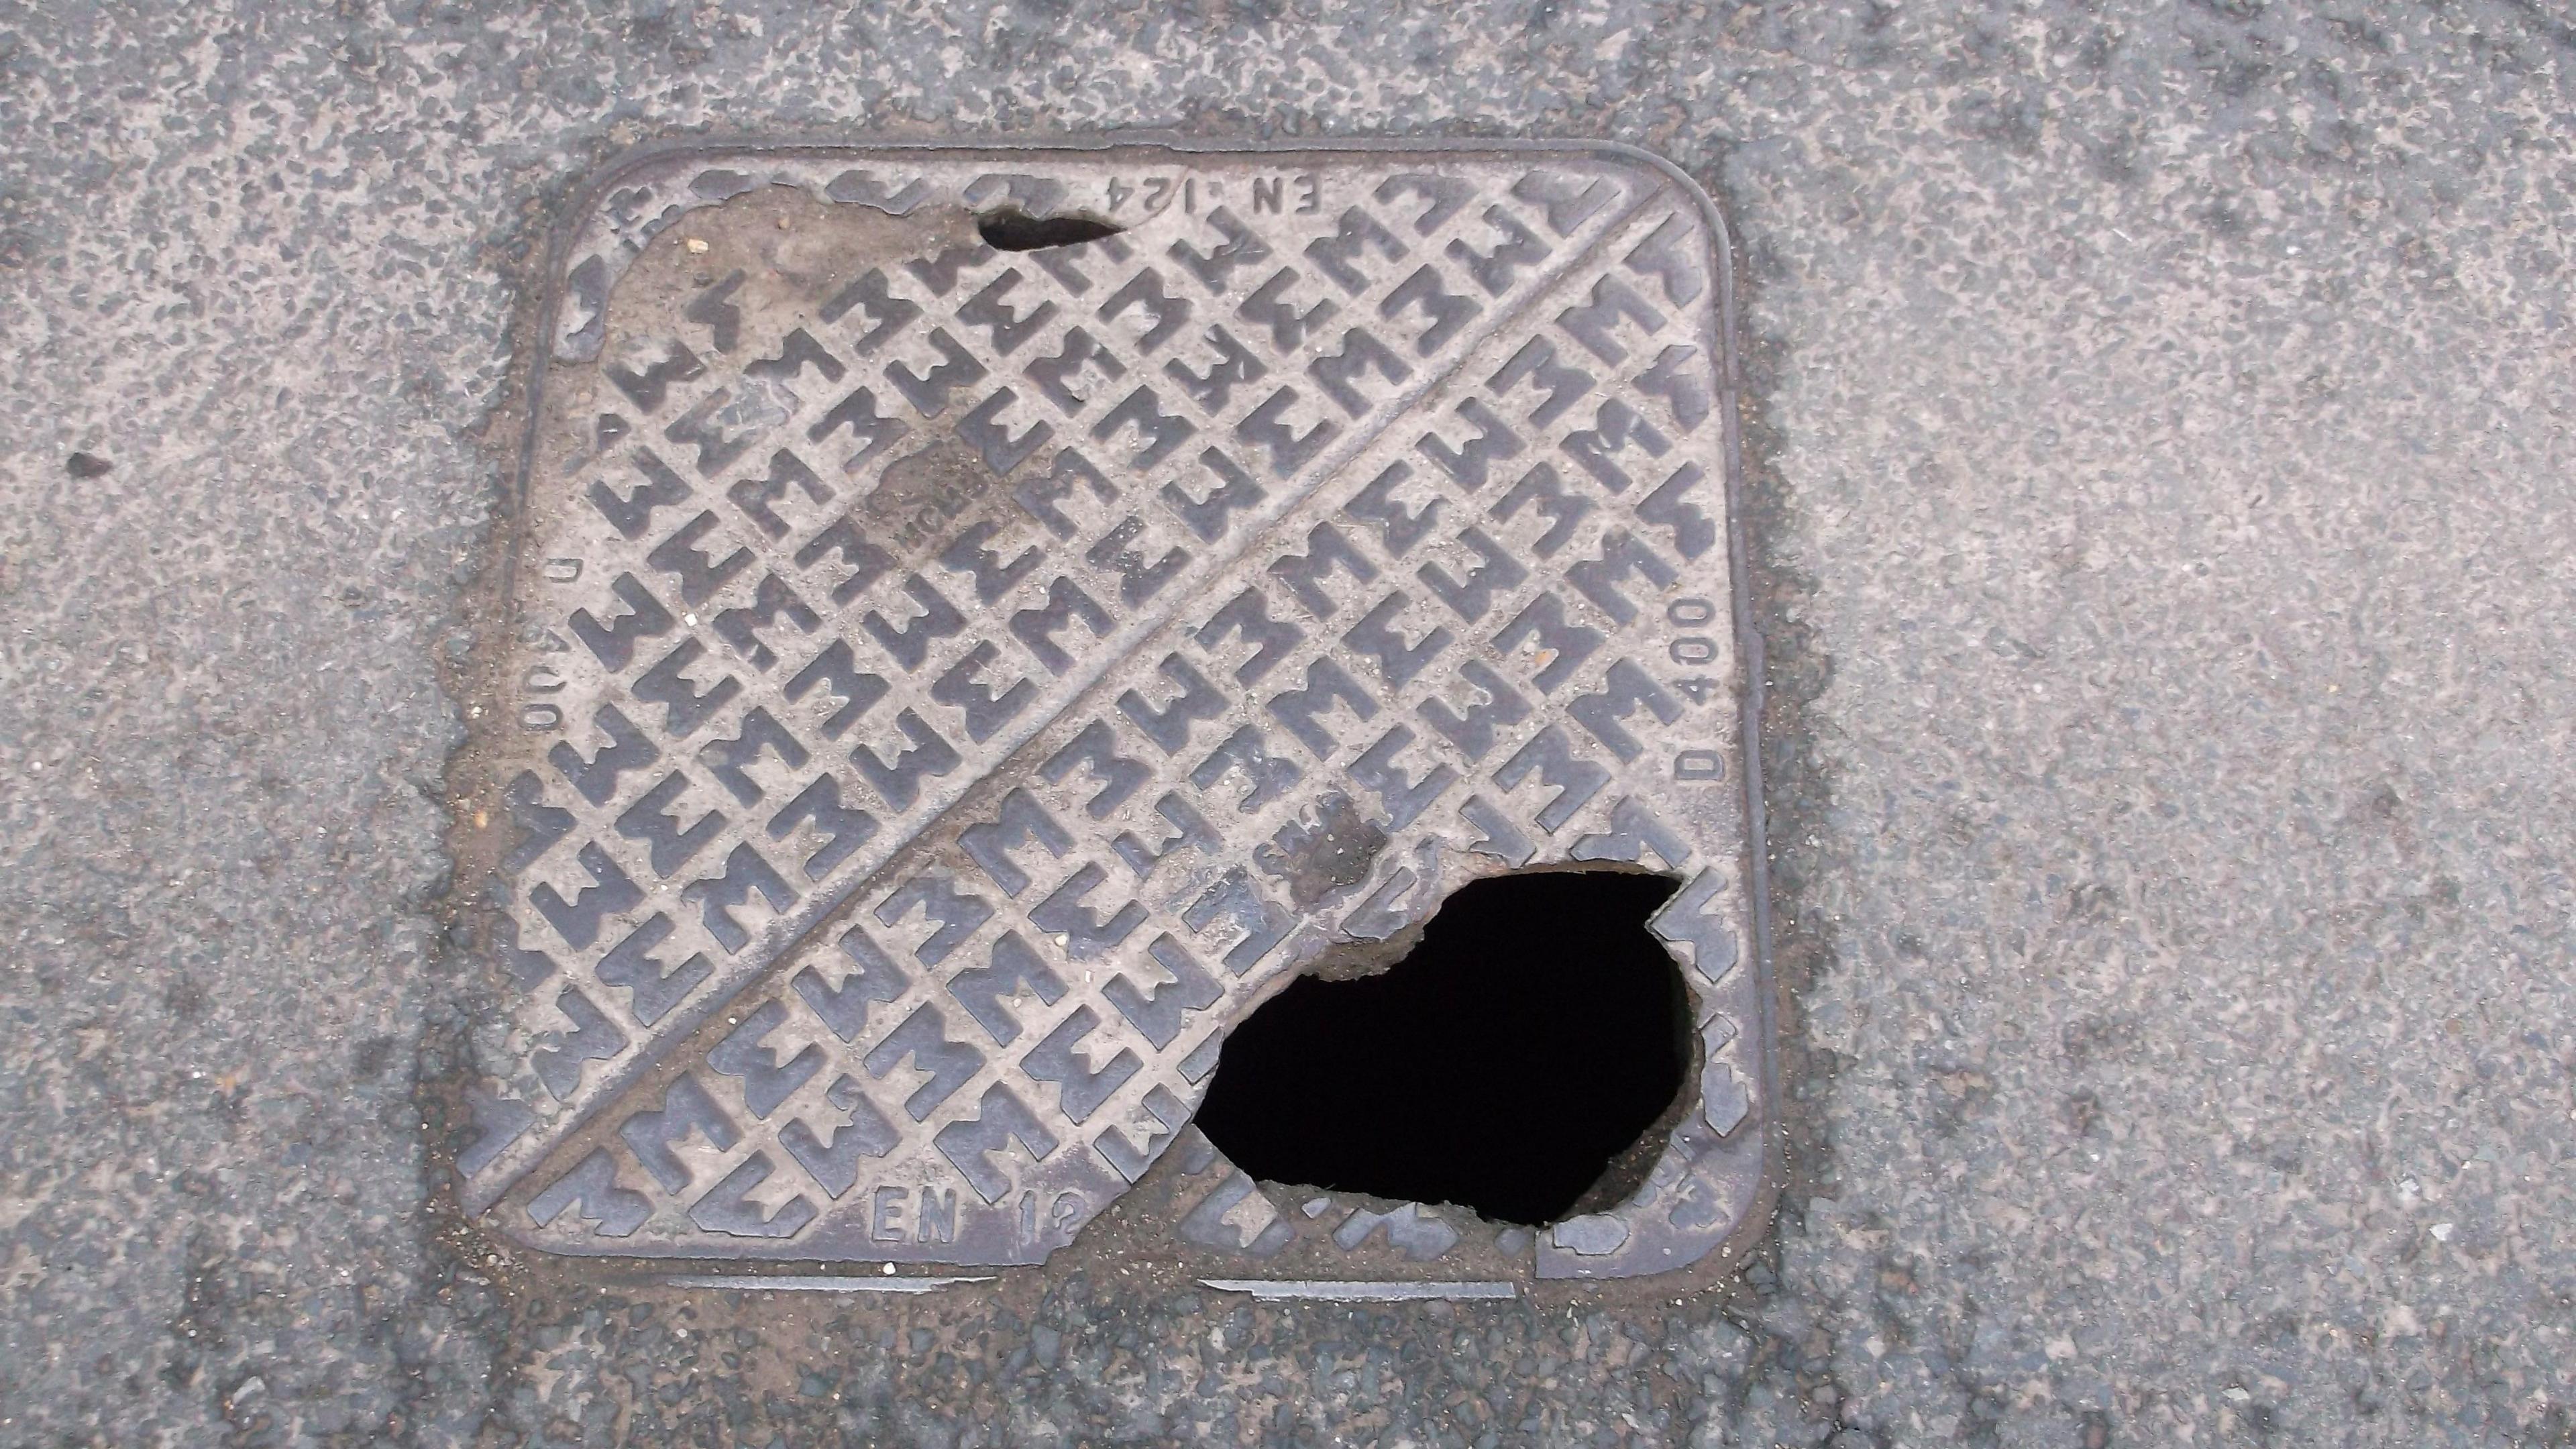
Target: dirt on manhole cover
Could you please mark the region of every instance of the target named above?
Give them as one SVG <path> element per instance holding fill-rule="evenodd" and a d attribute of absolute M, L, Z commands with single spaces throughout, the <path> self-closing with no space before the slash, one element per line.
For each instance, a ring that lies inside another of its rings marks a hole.
<path fill-rule="evenodd" d="M 1751 756 L 1753 695 L 1735 524 L 1734 367 L 1722 233 L 1703 195 L 1652 157 L 1600 145 L 1262 149 L 694 148 L 631 157 L 592 187 L 557 242 L 504 607 L 508 658 L 472 750 L 494 802 L 489 954 L 508 1004 L 477 1036 L 476 1137 L 458 1156 L 466 1207 L 517 1242 L 557 1253 L 667 1259 L 983 1266 L 1041 1263 L 1117 1200 L 1155 1253 L 1220 1279 L 1493 1284 L 1667 1272 L 1741 1242 L 1767 1193 L 1773 1075 Z M 1467 881 L 1545 865 L 1642 867 L 1679 883 L 1652 922 L 1687 981 L 1695 1035 L 1685 1099 L 1625 1201 L 1530 1232 L 1446 1208 L 1258 1185 L 1189 1126 L 1230 1026 L 1304 970 L 1390 957 Z"/>

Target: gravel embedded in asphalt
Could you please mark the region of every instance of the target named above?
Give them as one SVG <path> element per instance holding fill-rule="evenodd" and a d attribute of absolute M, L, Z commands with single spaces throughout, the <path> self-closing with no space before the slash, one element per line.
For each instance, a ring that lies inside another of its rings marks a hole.
<path fill-rule="evenodd" d="M 2576 1397 L 2576 1014 L 2569 976 L 2576 447 L 2567 425 L 2576 32 L 2540 4 L 1819 5 L 899 6 L 834 16 L 812 8 L 230 4 L 0 9 L 0 388 L 13 423 L 0 545 L 0 1109 L 0 1443 L 900 1442 L 2028 1444 L 2565 1442 Z M 479 969 L 447 940 L 444 762 L 462 724 L 444 689 L 518 433 L 513 388 L 543 229 L 586 172 L 632 141 L 720 132 L 829 138 L 1136 129 L 1203 135 L 1609 136 L 1667 154 L 1719 195 L 1741 249 L 1756 550 L 1775 708 L 1765 746 L 1794 1091 L 1789 1192 L 1775 1239 L 1731 1288 L 1667 1304 L 1268 1305 L 1142 1287 L 1096 1255 L 1052 1278 L 881 1305 L 649 1287 L 502 1251 L 454 1216 L 434 1128 Z"/>

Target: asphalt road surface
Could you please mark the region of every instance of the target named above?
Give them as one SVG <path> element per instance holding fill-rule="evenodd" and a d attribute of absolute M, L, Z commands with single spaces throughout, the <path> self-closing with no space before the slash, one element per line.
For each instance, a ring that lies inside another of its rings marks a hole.
<path fill-rule="evenodd" d="M 888 1443 L 2541 1444 L 2576 1440 L 2576 988 L 2568 965 L 2576 906 L 2576 443 L 2569 431 L 2576 26 L 2543 0 L 1957 4 L 961 4 L 564 7 L 224 1 L 186 7 L 0 4 L 0 1013 L 0 1444 Z M 629 142 L 684 135 L 1052 135 L 1145 127 L 1193 135 L 1609 136 L 1667 154 L 1718 194 L 1741 248 L 1757 569 L 1773 693 L 1766 748 L 1791 1082 L 1790 1185 L 1772 1239 L 1731 1288 L 1645 1308 L 1539 1302 L 1319 1308 L 1143 1290 L 1102 1257 L 1047 1282 L 885 1306 L 642 1288 L 501 1253 L 453 1212 L 437 1105 L 479 969 L 447 938 L 444 765 L 462 724 L 446 680 L 512 448 L 536 243 L 581 176 Z"/>

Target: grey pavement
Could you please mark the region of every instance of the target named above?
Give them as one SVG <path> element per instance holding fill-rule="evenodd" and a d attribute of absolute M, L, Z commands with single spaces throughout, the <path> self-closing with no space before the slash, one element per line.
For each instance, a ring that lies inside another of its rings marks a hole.
<path fill-rule="evenodd" d="M 189 7 L 0 4 L 0 1021 L 0 1444 L 894 1443 L 2536 1444 L 2576 1442 L 2576 1001 L 2568 937 L 2576 909 L 2576 444 L 2569 427 L 2576 25 L 2549 3 L 1951 3 L 956 4 L 565 7 L 220 1 Z M 1141 129 L 1214 135 L 1609 136 L 1665 153 L 1718 193 L 1742 252 L 1757 569 L 1774 694 L 1766 750 L 1793 1104 L 1788 1191 L 1772 1242 L 1721 1292 L 1417 1306 L 1269 1306 L 1137 1280 L 1096 1250 L 1053 1277 L 887 1305 L 651 1288 L 505 1252 L 454 1213 L 443 1102 L 480 970 L 448 937 L 445 788 L 469 609 L 513 448 L 536 246 L 580 177 L 630 142 L 720 132 L 829 138 Z"/>

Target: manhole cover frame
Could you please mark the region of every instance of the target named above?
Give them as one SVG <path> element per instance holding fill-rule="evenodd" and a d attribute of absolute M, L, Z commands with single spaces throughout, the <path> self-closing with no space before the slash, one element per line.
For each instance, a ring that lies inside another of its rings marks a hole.
<path fill-rule="evenodd" d="M 1706 249 L 1700 259 L 1711 322 L 1705 333 L 1713 366 L 1710 394 L 1704 401 L 1709 424 L 1714 430 L 1710 484 L 1716 485 L 1701 492 L 1704 501 L 1722 504 L 1722 514 L 1714 520 L 1719 545 L 1712 562 L 1726 572 L 1722 591 L 1714 600 L 1729 616 L 1732 637 L 1725 642 L 1732 647 L 1725 661 L 1730 673 L 1731 692 L 1738 705 L 1734 738 L 1715 765 L 1740 811 L 1739 846 L 1730 862 L 1701 861 L 1684 886 L 1685 910 L 1709 909 L 1712 918 L 1721 911 L 1733 912 L 1727 924 L 1744 946 L 1728 974 L 1735 976 L 1734 1009 L 1721 1041 L 1714 1030 L 1702 1034 L 1701 1045 L 1721 1050 L 1732 1044 L 1731 1060 L 1749 1070 L 1739 1074 L 1729 1088 L 1744 1100 L 1745 1109 L 1737 1120 L 1748 1132 L 1734 1141 L 1739 1150 L 1749 1136 L 1756 1165 L 1750 1173 L 1739 1169 L 1728 1184 L 1730 1201 L 1717 1208 L 1721 1230 L 1712 1237 L 1706 1230 L 1710 1209 L 1698 1209 L 1701 1232 L 1663 1235 L 1681 1242 L 1681 1263 L 1652 1261 L 1658 1250 L 1667 1260 L 1676 1256 L 1673 1246 L 1656 1247 L 1655 1224 L 1645 1223 L 1648 1214 L 1640 1209 L 1669 1207 L 1654 1201 L 1660 1195 L 1668 1199 L 1677 1187 L 1688 1192 L 1688 1163 L 1668 1171 L 1661 1167 L 1638 1195 L 1611 1212 L 1535 1234 L 1510 1231 L 1494 1233 L 1490 1225 L 1477 1225 L 1454 1210 L 1423 1210 L 1414 1205 L 1374 1203 L 1344 1195 L 1322 1197 L 1300 1204 L 1309 1218 L 1329 1216 L 1342 1238 L 1350 1238 L 1349 1224 L 1363 1220 L 1382 1226 L 1359 1235 L 1365 1245 L 1356 1255 L 1330 1265 L 1337 1271 L 1349 1270 L 1352 1276 L 1456 1278 L 1460 1268 L 1460 1254 L 1439 1255 L 1438 1262 L 1416 1262 L 1421 1248 L 1440 1237 L 1456 1238 L 1449 1225 L 1467 1228 L 1469 1237 L 1492 1237 L 1488 1253 L 1464 1252 L 1469 1270 L 1520 1278 L 1616 1277 L 1655 1273 L 1712 1255 L 1720 1261 L 1735 1256 L 1757 1235 L 1767 1217 L 1770 1201 L 1776 1189 L 1778 1152 L 1775 1103 L 1780 1101 L 1774 1027 L 1759 773 L 1758 724 L 1761 706 L 1760 642 L 1753 624 L 1749 602 L 1738 422 L 1735 404 L 1741 388 L 1741 374 L 1736 349 L 1731 246 L 1721 217 L 1705 194 L 1683 172 L 1651 154 L 1612 143 L 1575 141 L 1565 142 L 1479 141 L 1454 144 L 1393 141 L 1326 141 L 1267 144 L 1208 142 L 1177 138 L 1122 136 L 1036 145 L 1000 140 L 972 140 L 925 142 L 874 142 L 838 144 L 701 141 L 661 144 L 637 148 L 603 170 L 585 188 L 557 228 L 547 265 L 538 336 L 530 348 L 527 393 L 529 414 L 523 441 L 517 486 L 512 497 L 508 531 L 502 542 L 513 563 L 503 571 L 501 607 L 511 638 L 518 639 L 522 622 L 518 609 L 525 596 L 526 580 L 520 576 L 521 567 L 543 561 L 521 557 L 531 540 L 531 500 L 537 486 L 540 463 L 540 431 L 547 420 L 549 372 L 557 369 L 559 348 L 564 344 L 567 309 L 591 305 L 604 317 L 608 299 L 606 286 L 577 275 L 578 263 L 575 252 L 585 226 L 599 214 L 599 209 L 635 178 L 674 166 L 738 158 L 751 162 L 776 163 L 805 159 L 827 164 L 873 162 L 880 166 L 911 158 L 925 162 L 961 163 L 982 158 L 993 176 L 1009 178 L 1012 167 L 1037 168 L 1065 161 L 1102 162 L 1135 158 L 1141 171 L 1159 169 L 1172 177 L 1176 186 L 1191 180 L 1210 180 L 1209 171 L 1249 162 L 1276 167 L 1288 177 L 1304 173 L 1288 164 L 1302 157 L 1316 161 L 1315 171 L 1330 173 L 1334 167 L 1364 167 L 1373 162 L 1408 161 L 1421 169 L 1417 174 L 1433 178 L 1442 174 L 1438 168 L 1483 165 L 1542 167 L 1551 157 L 1567 161 L 1576 175 L 1596 174 L 1599 167 L 1621 168 L 1642 182 L 1651 194 L 1676 201 L 1698 222 Z M 469 1212 L 498 1220 L 492 1224 L 513 1241 L 554 1252 L 647 1259 L 673 1263 L 710 1260 L 745 1266 L 764 1260 L 805 1262 L 826 1261 L 873 1264 L 901 1261 L 929 1266 L 990 1266 L 1039 1262 L 1106 1206 L 1107 1202 L 1093 1202 L 1060 1232 L 1051 1231 L 1055 1224 L 1039 1225 L 1027 1242 L 1009 1250 L 963 1251 L 954 1237 L 927 1243 L 894 1244 L 879 1237 L 855 1245 L 846 1241 L 824 1252 L 805 1244 L 792 1251 L 779 1251 L 776 1244 L 714 1245 L 685 1249 L 673 1244 L 645 1248 L 616 1241 L 576 1244 L 512 1220 L 509 1211 L 494 1211 L 507 1205 L 524 1211 L 533 1194 L 542 1196 L 519 1175 L 498 1188 L 478 1183 L 472 1168 L 488 1165 L 495 1154 L 509 1150 L 514 1134 L 526 1131 L 525 1121 L 514 1123 L 508 1082 L 489 1080 L 468 1094 L 477 1109 L 477 1132 L 459 1154 L 459 1168 L 465 1183 L 460 1195 Z M 1171 1207 L 1175 1216 L 1187 1217 L 1185 1209 L 1207 1217 L 1213 1199 L 1224 1195 L 1240 1201 L 1247 1190 L 1257 1198 L 1261 1188 L 1245 1179 L 1239 1185 L 1229 1179 L 1227 1166 L 1184 1122 L 1170 1120 L 1168 1100 L 1152 1113 L 1166 1130 L 1162 1141 L 1151 1144 L 1153 1156 L 1170 1159 L 1151 1169 L 1165 1179 L 1162 1185 L 1175 1191 Z M 1657 827 L 1664 824 L 1649 810 L 1618 823 L 1597 819 L 1598 828 L 1587 835 L 1594 858 L 1607 865 L 1630 859 L 1647 868 L 1670 870 L 1685 866 L 1685 861 L 1662 859 L 1653 841 Z M 492 690 L 481 700 L 480 725 L 468 753 L 487 764 L 507 749 L 494 749 L 496 735 L 506 741 L 511 701 L 508 677 L 494 676 Z M 586 1186 L 577 1182 L 566 1192 L 557 1192 L 556 1216 L 599 1226 L 585 1215 L 595 1204 L 583 1199 L 585 1189 L 604 1197 L 631 1189 L 636 1180 L 633 1161 L 615 1164 L 609 1177 Z M 1240 1241 L 1221 1244 L 1227 1249 L 1240 1249 L 1258 1259 L 1269 1256 L 1256 1251 L 1267 1232 L 1272 1237 L 1279 1222 L 1295 1225 L 1295 1214 L 1277 1210 L 1287 1204 L 1265 1204 L 1266 1213 L 1232 1213 L 1229 1228 L 1239 1232 Z M 510 931 L 493 929 L 493 918 L 483 921 L 485 951 L 499 977 L 506 979 L 525 962 L 524 947 L 510 939 Z M 1429 889 L 1441 881 L 1438 870 L 1425 866 L 1423 889 L 1409 902 L 1400 893 L 1393 899 L 1412 912 L 1409 924 L 1418 925 L 1462 878 L 1452 874 L 1443 889 Z M 835 933 L 852 918 L 859 897 L 868 894 L 871 886 L 845 893 L 838 908 L 804 927 L 800 934 L 808 944 L 822 936 L 825 921 Z M 1207 1039 L 1212 1043 L 1262 999 L 1295 972 L 1273 972 L 1261 993 L 1235 1004 L 1227 1013 L 1231 1018 Z M 1437 277 L 1427 289 L 1431 303 L 1420 308 L 1422 316 L 1435 318 L 1439 299 L 1466 292 L 1459 278 Z M 1233 562 L 1217 581 L 1230 582 L 1249 569 L 1252 556 L 1271 541 L 1266 537 L 1237 551 Z M 493 785 L 484 794 L 505 811 L 509 790 L 497 771 L 490 771 Z M 1102 679 L 1124 683 L 1139 675 L 1130 664 L 1111 663 Z M 950 811 L 933 811 L 916 834 L 926 837 L 950 822 Z M 1399 420 L 1421 421 L 1397 407 L 1377 425 L 1377 433 L 1393 433 Z M 602 742 L 596 736 L 585 736 L 577 723 L 564 731 L 588 752 Z M 1337 893 L 1329 899 L 1336 916 L 1349 914 L 1357 897 Z M 1464 351 L 1449 360 L 1449 371 L 1442 379 L 1444 385 L 1465 369 L 1469 353 Z M 579 1034 L 582 1022 L 560 1020 L 553 1036 L 559 1049 L 562 1036 Z M 710 1197 L 709 1183 L 692 1175 L 686 1189 L 692 1197 Z M 664 218 L 664 224 L 645 234 L 647 242 L 677 223 L 683 215 L 695 215 L 695 209 Z M 587 1159 L 555 1177 L 554 1184 L 578 1179 L 591 1159 Z M 1347 459 L 1330 467 L 1307 489 L 1310 493 L 1348 465 Z M 1185 1204 L 1176 1185 L 1185 1178 L 1197 1184 L 1191 1190 L 1200 1200 Z M 1417 1218 L 1439 1225 L 1438 1231 L 1416 1231 L 1408 1241 L 1407 1228 Z M 791 1056 L 787 1051 L 773 1052 L 765 1066 L 774 1071 Z M 750 1203 L 751 1222 L 765 1210 L 775 1219 L 778 1207 Z M 536 1033 L 522 1030 L 511 1049 L 524 1051 Z M 1256 1272 L 1276 1271 L 1288 1260 L 1254 1262 Z M 1640 701 L 1632 698 L 1611 701 L 1626 713 L 1634 713 Z M 1197 1249 L 1174 1245 L 1184 1260 L 1211 1243 L 1199 1239 Z M 990 195 L 1016 200 L 1018 194 L 1005 185 Z M 876 881 L 893 867 L 892 863 L 878 867 L 865 878 Z M 1006 1156 L 1016 1140 L 1005 1131 L 999 1142 Z M 1334 301 L 1333 294 L 1310 286 L 1308 295 Z M 1556 239 L 1576 248 L 1576 233 L 1568 231 Z M 655 1103 L 667 1110 L 671 1104 L 667 1092 L 657 1094 Z M 1704 994 L 1707 984 L 1703 979 L 1693 978 L 1694 994 Z M 1691 934 L 1689 921 L 1676 922 L 1682 939 Z M 1599 246 L 1601 235 L 1585 237 L 1581 245 Z M 1671 264 L 1659 254 L 1649 272 Z M 898 189 L 890 187 L 875 199 L 887 202 Z M 1232 1269 L 1244 1266 L 1241 1261 L 1207 1266 Z M 496 871 L 492 882 L 497 887 L 509 885 Z M 597 298 L 584 294 L 586 285 L 597 286 Z M 1598 416 L 1594 416 L 1596 438 L 1604 428 Z M 1016 1142 L 1023 1155 L 1031 1150 L 1027 1141 Z M 1630 199 L 1629 220 L 1641 204 Z M 1440 286 L 1445 280 L 1456 291 L 1444 294 Z M 1516 304 L 1526 309 L 1531 299 L 1523 295 Z M 523 657 L 514 651 L 509 660 L 514 667 Z M 1440 200 L 1426 195 L 1423 199 L 1436 208 Z M 1702 999 L 1703 1016 L 1715 1015 Z M 648 421 L 658 426 L 666 420 L 657 415 Z M 710 498 L 721 491 L 713 485 L 706 490 Z M 954 314 L 942 314 L 952 326 L 956 325 Z M 488 1045 L 491 1033 L 487 1031 L 479 1045 Z M 708 1054 L 700 1050 L 694 1059 L 702 1062 Z M 550 991 L 551 979 L 536 983 Z M 1280 748 L 1293 750 L 1293 745 L 1275 741 Z M 747 1194 L 737 1189 L 732 1196 L 739 1200 Z M 1472 260 L 1477 254 L 1471 248 L 1463 254 Z M 845 633 L 851 620 L 846 616 L 841 622 Z M 578 364 L 580 359 L 567 357 L 560 361 Z M 488 860 L 496 853 L 488 850 L 480 853 Z M 1214 1191 L 1204 1190 L 1210 1180 L 1216 1184 Z M 1636 1230 L 1642 1223 L 1648 1230 L 1641 1236 Z M 730 197 L 707 201 L 711 207 Z M 927 569 L 927 558 L 914 560 Z M 1453 256 L 1460 243 L 1452 239 Z M 1005 253 L 1002 260 L 1007 263 L 1014 254 Z M 1160 168 L 1144 164 L 1160 160 Z M 1272 1221 L 1255 1226 L 1265 1216 Z M 1667 299 L 1676 294 L 1667 286 Z M 525 1089 L 524 1073 L 518 1087 Z M 571 981 L 569 972 L 559 979 Z M 1076 694 L 1077 702 L 1089 695 Z M 1145 1186 L 1154 1183 L 1149 1174 Z"/>

